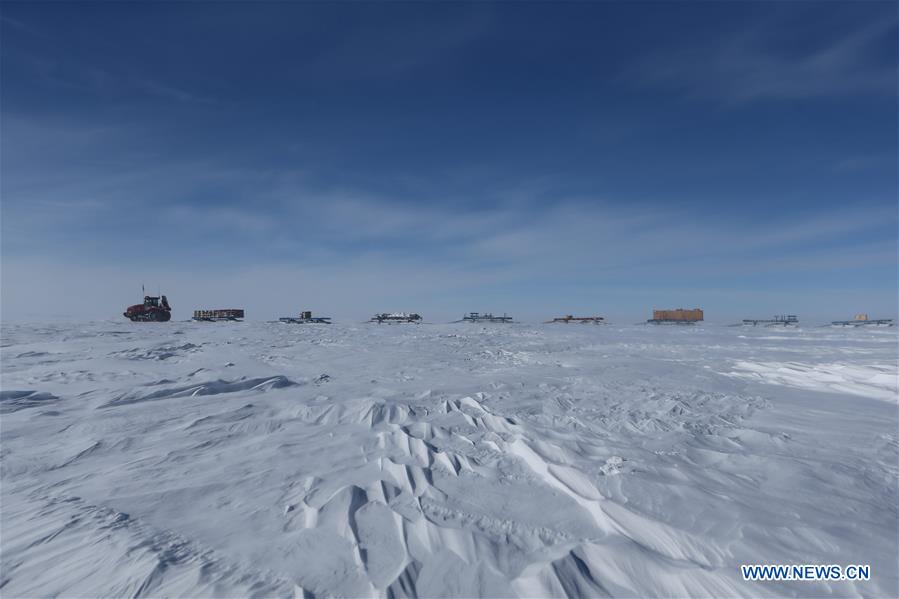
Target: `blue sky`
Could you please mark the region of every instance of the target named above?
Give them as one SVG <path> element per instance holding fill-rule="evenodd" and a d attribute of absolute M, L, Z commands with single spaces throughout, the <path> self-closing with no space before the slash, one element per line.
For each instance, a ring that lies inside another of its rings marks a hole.
<path fill-rule="evenodd" d="M 0 317 L 6 320 L 113 318 L 139 299 L 141 283 L 167 293 L 180 319 L 196 307 L 243 306 L 254 318 L 267 319 L 307 309 L 353 320 L 384 310 L 417 310 L 436 320 L 485 309 L 536 319 L 567 313 L 597 313 L 627 322 L 648 318 L 652 307 L 703 306 L 709 320 L 722 322 L 789 311 L 821 321 L 862 312 L 897 315 L 897 12 L 894 2 L 803 2 L 371 2 L 3 3 L 0 7 L 0 174 L 2 245 Z"/>

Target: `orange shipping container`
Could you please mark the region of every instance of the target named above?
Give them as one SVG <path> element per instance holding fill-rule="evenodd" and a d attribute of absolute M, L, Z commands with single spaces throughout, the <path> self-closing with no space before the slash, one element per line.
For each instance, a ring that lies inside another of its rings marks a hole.
<path fill-rule="evenodd" d="M 685 309 L 680 308 L 675 310 L 653 310 L 653 320 L 667 321 L 688 322 L 703 321 L 703 311 L 700 309 L 685 310 Z"/>

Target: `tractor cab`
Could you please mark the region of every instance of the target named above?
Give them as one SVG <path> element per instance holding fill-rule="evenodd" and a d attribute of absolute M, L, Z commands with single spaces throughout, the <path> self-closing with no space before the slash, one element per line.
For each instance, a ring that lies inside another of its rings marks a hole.
<path fill-rule="evenodd" d="M 151 296 L 145 295 L 142 304 L 138 304 L 128 307 L 124 313 L 125 317 L 135 322 L 165 322 L 171 320 L 171 308 L 167 300 L 166 296 Z"/>

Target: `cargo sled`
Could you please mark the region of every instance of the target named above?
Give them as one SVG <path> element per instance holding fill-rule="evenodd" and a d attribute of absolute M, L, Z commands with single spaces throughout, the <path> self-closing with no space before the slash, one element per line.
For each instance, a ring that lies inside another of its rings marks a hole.
<path fill-rule="evenodd" d="M 572 315 L 567 315 L 562 317 L 556 317 L 549 321 L 545 321 L 545 323 L 565 323 L 594 324 L 594 325 L 605 324 L 605 317 L 595 316 L 576 317 Z"/>
<path fill-rule="evenodd" d="M 865 326 L 866 327 L 890 327 L 894 326 L 893 319 L 869 319 L 868 314 L 864 313 L 856 314 L 852 320 L 838 321 L 832 321 L 831 325 L 842 327 L 848 326 L 859 327 Z"/>
<path fill-rule="evenodd" d="M 484 322 L 493 323 L 514 323 L 513 318 L 504 313 L 502 316 L 495 316 L 490 312 L 482 314 L 478 312 L 470 312 L 460 320 L 454 322 L 458 323 L 461 322 L 480 323 Z"/>
<path fill-rule="evenodd" d="M 369 322 L 376 322 L 380 324 L 384 323 L 389 324 L 420 324 L 422 321 L 422 316 L 416 313 L 395 312 L 397 313 L 382 313 L 374 315 Z"/>
<path fill-rule="evenodd" d="M 298 317 L 283 317 L 279 318 L 279 322 L 285 323 L 302 324 L 332 324 L 331 317 L 313 317 L 311 311 L 301 311 Z"/>
<path fill-rule="evenodd" d="M 211 310 L 194 310 L 192 320 L 199 321 L 239 321 L 243 319 L 245 315 L 244 309 L 213 309 Z"/>
<path fill-rule="evenodd" d="M 742 324 L 746 326 L 786 327 L 795 327 L 799 326 L 798 316 L 794 315 L 775 315 L 773 319 L 743 319 Z"/>

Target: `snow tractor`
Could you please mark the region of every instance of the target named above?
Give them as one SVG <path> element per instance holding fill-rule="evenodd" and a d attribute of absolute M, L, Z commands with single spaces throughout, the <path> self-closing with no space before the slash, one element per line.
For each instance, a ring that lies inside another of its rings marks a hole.
<path fill-rule="evenodd" d="M 161 295 L 161 297 L 145 296 L 142 304 L 138 304 L 128 307 L 124 313 L 124 316 L 134 322 L 165 322 L 171 320 L 171 308 L 165 295 Z"/>

